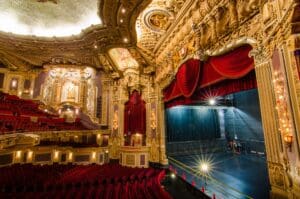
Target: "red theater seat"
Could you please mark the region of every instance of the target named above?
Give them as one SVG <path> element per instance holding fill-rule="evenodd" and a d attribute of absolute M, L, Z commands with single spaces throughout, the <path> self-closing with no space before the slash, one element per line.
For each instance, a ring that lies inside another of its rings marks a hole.
<path fill-rule="evenodd" d="M 0 168 L 0 197 L 21 198 L 44 198 L 45 196 L 49 198 L 92 198 L 117 199 L 138 199 L 142 198 L 147 199 L 169 199 L 170 197 L 168 193 L 162 189 L 160 183 L 164 176 L 165 175 L 163 170 L 151 169 L 127 168 L 116 164 L 109 164 L 105 165 L 89 165 L 85 166 L 63 165 L 47 165 L 43 166 L 23 165 L 16 165 Z"/>

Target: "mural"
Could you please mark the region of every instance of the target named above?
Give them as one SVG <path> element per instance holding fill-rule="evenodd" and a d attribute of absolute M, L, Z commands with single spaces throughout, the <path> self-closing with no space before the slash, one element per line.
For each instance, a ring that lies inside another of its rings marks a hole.
<path fill-rule="evenodd" d="M 118 69 L 122 71 L 129 68 L 133 69 L 137 69 L 139 65 L 138 64 L 138 63 L 132 56 L 128 50 L 129 49 L 121 48 L 114 48 L 109 51 L 109 54 L 111 58 L 115 64 L 118 68 Z"/>

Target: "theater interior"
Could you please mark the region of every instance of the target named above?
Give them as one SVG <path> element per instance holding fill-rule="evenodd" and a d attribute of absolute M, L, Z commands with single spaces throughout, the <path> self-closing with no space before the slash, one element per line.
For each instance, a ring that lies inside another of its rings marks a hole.
<path fill-rule="evenodd" d="M 2 0 L 0 4 L 0 198 L 79 198 L 128 199 L 194 199 L 198 198 L 227 199 L 293 199 L 300 198 L 300 124 L 300 0 L 44 0 Z"/>

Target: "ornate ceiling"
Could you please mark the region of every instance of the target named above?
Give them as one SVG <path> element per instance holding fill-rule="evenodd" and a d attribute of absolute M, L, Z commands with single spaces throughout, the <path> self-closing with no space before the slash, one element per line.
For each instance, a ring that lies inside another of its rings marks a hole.
<path fill-rule="evenodd" d="M 180 11 L 184 4 L 188 4 L 189 0 L 153 0 L 149 5 L 139 16 L 136 22 L 136 26 L 138 39 L 137 46 L 146 53 L 153 54 L 155 50 L 156 46 L 159 42 L 158 41 L 163 38 L 164 35 L 166 35 L 167 31 L 174 22 L 179 15 Z"/>
<path fill-rule="evenodd" d="M 79 34 L 84 29 L 92 25 L 101 24 L 101 20 L 98 14 L 98 2 L 94 0 L 84 0 L 86 1 L 76 0 L 44 1 L 38 0 L 12 0 L 0 2 L 0 18 L 6 20 L 0 20 L 0 30 L 6 32 L 11 32 L 16 34 L 42 36 L 67 36 Z"/>
<path fill-rule="evenodd" d="M 80 34 L 66 37 L 41 37 L 24 35 L 20 35 L 4 32 L 0 32 L 0 61 L 12 69 L 26 70 L 52 63 L 67 63 L 92 66 L 97 68 L 101 68 L 105 66 L 111 67 L 112 62 L 107 55 L 108 50 L 115 47 L 126 47 L 137 53 L 137 57 L 142 57 L 135 48 L 136 44 L 136 40 L 135 23 L 138 16 L 152 0 L 83 0 L 16 0 L 14 1 L 8 1 L 11 5 L 1 3 L 1 6 L 9 6 L 13 10 L 18 10 L 18 15 L 22 17 L 21 22 L 26 25 L 31 26 L 40 25 L 49 27 L 53 26 L 61 20 L 67 23 L 72 23 L 77 21 L 87 13 L 89 9 L 95 9 L 90 5 L 84 5 L 96 1 L 99 18 L 102 22 L 102 25 L 94 25 L 83 30 Z M 28 8 L 28 6 L 33 6 L 37 9 L 31 12 Z M 106 65 L 102 63 L 101 58 L 107 61 Z M 43 12 L 37 13 L 39 6 Z M 53 10 L 54 7 L 61 8 L 57 10 Z M 76 17 L 74 11 L 78 12 Z M 55 16 L 60 14 L 60 18 Z M 62 20 L 63 15 L 66 20 Z"/>
<path fill-rule="evenodd" d="M 152 74 L 156 70 L 159 76 L 163 68 L 170 70 L 181 60 L 186 51 L 194 51 L 200 48 L 208 50 L 214 42 L 218 46 L 221 39 L 225 41 L 228 36 L 238 36 L 243 33 L 231 34 L 231 33 L 248 23 L 261 23 L 256 20 L 249 20 L 263 11 L 259 5 L 266 1 L 254 0 L 200 0 L 196 1 L 192 0 L 12 0 L 6 1 L 2 0 L 0 6 L 0 54 L 0 65 L 4 65 L 11 69 L 24 71 L 41 67 L 47 64 L 71 64 L 89 66 L 113 73 L 117 73 L 116 77 L 121 76 L 126 67 L 137 67 L 139 71 Z M 117 53 L 109 53 L 111 49 L 116 49 L 124 57 L 121 61 L 112 55 Z M 242 31 L 259 33 L 258 29 L 259 25 L 254 24 L 251 29 L 244 29 Z M 71 28 L 71 37 L 68 29 L 72 26 L 77 27 L 77 30 Z M 166 60 L 172 60 L 172 63 L 166 63 Z M 134 61 L 127 61 L 130 56 Z M 285 4 L 281 0 L 278 5 Z"/>

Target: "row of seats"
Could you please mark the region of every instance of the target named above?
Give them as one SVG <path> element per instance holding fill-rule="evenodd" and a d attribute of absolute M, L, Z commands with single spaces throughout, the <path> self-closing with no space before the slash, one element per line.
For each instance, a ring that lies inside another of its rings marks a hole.
<path fill-rule="evenodd" d="M 78 117 L 74 123 L 67 123 L 64 118 L 60 118 L 56 115 L 49 114 L 39 109 L 37 103 L 31 100 L 27 100 L 21 99 L 16 96 L 11 95 L 0 92 L 0 134 L 15 132 L 49 131 L 70 130 L 82 130 L 86 129 L 81 123 Z"/>
<path fill-rule="evenodd" d="M 13 95 L 6 94 L 2 92 L 0 92 L 0 113 L 8 115 L 22 116 L 20 115 L 27 116 L 31 116 L 42 117 L 53 116 L 53 115 L 46 113 L 38 108 L 39 104 L 31 100 L 25 100 Z"/>
<path fill-rule="evenodd" d="M 165 175 L 164 170 L 155 169 L 151 168 L 147 169 L 131 168 L 123 167 L 117 164 L 107 164 L 102 166 L 98 165 L 77 166 L 69 165 L 35 166 L 29 165 L 17 165 L 6 167 L 0 169 L 0 187 L 2 191 L 0 194 L 0 198 L 105 198 L 109 199 L 113 198 L 118 199 L 138 199 L 142 198 L 149 199 L 167 199 L 171 198 L 167 192 L 161 187 L 161 182 Z"/>

